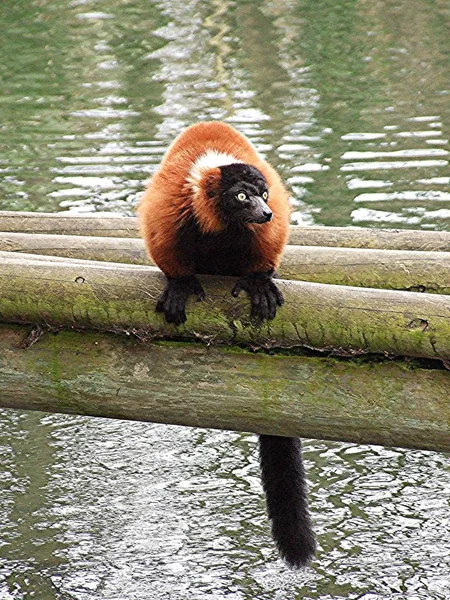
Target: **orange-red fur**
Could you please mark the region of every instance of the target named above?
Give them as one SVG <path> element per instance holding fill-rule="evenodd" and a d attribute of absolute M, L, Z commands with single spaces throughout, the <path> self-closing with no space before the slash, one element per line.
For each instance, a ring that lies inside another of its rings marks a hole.
<path fill-rule="evenodd" d="M 247 226 L 255 230 L 255 253 L 256 259 L 251 271 L 268 271 L 277 267 L 284 247 L 287 242 L 290 212 L 288 194 L 275 170 L 260 156 L 250 142 L 230 125 L 220 122 L 204 122 L 189 127 L 177 137 L 168 150 L 145 192 L 138 209 L 141 229 L 148 251 L 153 260 L 168 277 L 189 275 L 187 268 L 179 264 L 174 254 L 174 248 L 178 230 L 184 219 L 194 214 L 202 230 L 206 233 L 219 232 L 224 226 L 214 208 L 215 204 L 208 195 L 208 190 L 212 193 L 220 186 L 220 168 L 209 169 L 203 176 L 199 191 L 195 194 L 189 181 L 190 170 L 197 159 L 207 151 L 212 150 L 231 155 L 240 161 L 256 167 L 265 177 L 269 190 L 269 206 L 274 213 L 271 221 L 262 225 L 254 224 Z"/>

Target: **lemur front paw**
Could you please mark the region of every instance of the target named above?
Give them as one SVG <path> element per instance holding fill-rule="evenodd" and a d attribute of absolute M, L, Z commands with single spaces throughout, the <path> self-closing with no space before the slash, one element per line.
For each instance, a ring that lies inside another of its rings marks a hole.
<path fill-rule="evenodd" d="M 276 315 L 277 306 L 281 306 L 284 302 L 283 295 L 272 279 L 272 272 L 259 272 L 244 276 L 237 282 L 232 291 L 232 296 L 237 297 L 242 290 L 246 291 L 250 297 L 251 305 L 251 311 L 250 318 L 255 321 L 262 321 L 266 319 L 273 319 Z"/>
<path fill-rule="evenodd" d="M 158 301 L 156 307 L 156 312 L 163 312 L 167 323 L 172 323 L 176 325 L 180 325 L 186 321 L 185 305 L 190 295 L 197 295 L 199 302 L 205 299 L 205 293 L 198 279 L 194 276 L 182 276 L 168 279 L 167 284 Z"/>

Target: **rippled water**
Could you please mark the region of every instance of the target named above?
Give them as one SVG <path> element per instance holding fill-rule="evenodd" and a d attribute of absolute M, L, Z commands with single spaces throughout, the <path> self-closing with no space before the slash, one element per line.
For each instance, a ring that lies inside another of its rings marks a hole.
<path fill-rule="evenodd" d="M 449 543 L 450 517 L 448 493 L 450 482 L 447 456 L 435 453 L 317 442 L 306 442 L 305 452 L 311 485 L 311 501 L 321 549 L 312 569 L 299 573 L 290 572 L 278 561 L 268 533 L 259 478 L 255 437 L 248 435 L 95 419 L 1 412 L 2 461 L 6 468 L 3 478 L 1 510 L 2 536 L 0 579 L 0 598 L 173 599 L 199 598 L 272 599 L 390 598 L 449 598 Z"/>
<path fill-rule="evenodd" d="M 449 124 L 450 120 L 450 6 L 447 0 L 296 0 L 276 1 L 186 0 L 2 0 L 0 7 L 0 209 L 22 210 L 132 213 L 145 181 L 153 172 L 167 146 L 182 127 L 202 119 L 225 119 L 243 131 L 280 171 L 291 190 L 295 205 L 294 220 L 303 224 L 393 226 L 450 230 Z M 305 444 L 313 513 L 321 549 L 312 569 L 294 574 L 279 561 L 267 531 L 254 436 L 115 421 L 1 411 L 0 416 L 0 447 L 3 469 L 0 475 L 0 599 L 178 600 L 193 599 L 441 599 L 450 599 L 450 471 L 447 455 L 312 441 Z"/>

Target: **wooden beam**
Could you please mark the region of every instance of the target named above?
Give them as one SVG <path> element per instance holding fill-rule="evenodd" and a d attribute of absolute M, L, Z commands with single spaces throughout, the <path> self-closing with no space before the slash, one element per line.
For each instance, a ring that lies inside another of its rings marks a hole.
<path fill-rule="evenodd" d="M 289 241 L 290 245 L 323 246 L 332 246 L 358 248 L 371 248 L 426 251 L 443 251 L 450 252 L 450 232 L 439 231 L 406 230 L 342 227 L 326 227 L 320 226 L 306 227 L 292 226 Z M 74 235 L 89 235 L 105 237 L 138 237 L 137 219 L 133 217 L 96 216 L 95 213 L 87 215 L 74 215 L 66 213 L 44 213 L 0 211 L 0 231 Z"/>
<path fill-rule="evenodd" d="M 134 238 L 138 236 L 137 218 L 133 217 L 98 216 L 94 214 L 84 215 L 70 215 L 66 213 L 50 213 L 30 212 L 0 211 L 0 231 L 9 232 L 20 232 L 54 234 L 117 237 L 130 237 Z"/>
<path fill-rule="evenodd" d="M 289 243 L 295 245 L 324 246 L 337 246 L 341 247 L 394 250 L 441 251 L 450 252 L 450 232 L 438 231 L 406 230 L 346 227 L 304 227 L 292 226 L 290 235 Z"/>
<path fill-rule="evenodd" d="M 165 277 L 154 267 L 61 259 L 0 252 L 0 321 L 51 325 L 67 327 L 120 331 L 141 331 L 144 336 L 203 340 L 209 343 L 226 343 L 268 348 L 288 348 L 303 346 L 343 354 L 376 353 L 433 358 L 447 361 L 450 357 L 450 296 L 349 287 L 279 280 L 278 284 L 285 297 L 285 305 L 279 309 L 275 321 L 252 327 L 248 320 L 249 308 L 245 293 L 237 300 L 229 294 L 235 279 L 206 277 L 201 278 L 207 294 L 206 302 L 188 301 L 188 322 L 182 327 L 165 324 L 163 316 L 154 312 L 155 303 L 165 284 Z"/>
<path fill-rule="evenodd" d="M 450 294 L 450 252 L 433 252 L 319 247 L 313 246 L 290 246 L 286 247 L 278 273 L 281 278 L 331 284 L 448 294 Z M 143 241 L 139 239 L 17 233 L 0 233 L 0 251 L 8 251 L 46 255 L 53 255 L 77 259 L 104 261 L 143 265 L 151 263 L 147 255 Z"/>
<path fill-rule="evenodd" d="M 89 260 L 145 265 L 152 264 L 148 257 L 143 240 L 129 237 L 113 237 L 49 234 L 0 232 L 0 252 L 15 252 Z"/>
<path fill-rule="evenodd" d="M 450 451 L 450 404 L 448 400 L 450 372 L 399 360 L 354 360 L 297 355 L 254 353 L 239 349 L 169 342 L 141 343 L 135 338 L 96 332 L 62 331 L 58 334 L 46 333 L 30 346 L 39 335 L 28 327 L 0 325 L 0 407 L 55 412 L 272 434 Z"/>

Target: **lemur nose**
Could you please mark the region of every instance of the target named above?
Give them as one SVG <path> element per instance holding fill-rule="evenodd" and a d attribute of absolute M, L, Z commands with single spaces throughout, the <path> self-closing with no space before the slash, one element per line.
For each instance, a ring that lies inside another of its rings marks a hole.
<path fill-rule="evenodd" d="M 263 213 L 263 215 L 266 221 L 271 221 L 273 214 L 274 213 L 270 210 L 264 210 Z"/>

